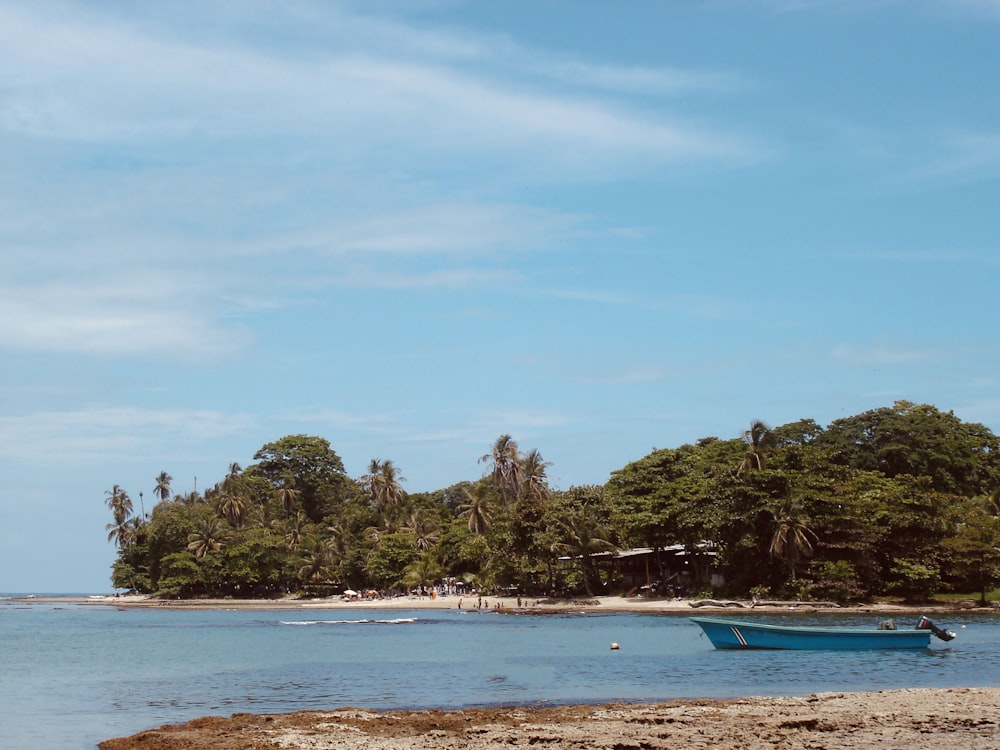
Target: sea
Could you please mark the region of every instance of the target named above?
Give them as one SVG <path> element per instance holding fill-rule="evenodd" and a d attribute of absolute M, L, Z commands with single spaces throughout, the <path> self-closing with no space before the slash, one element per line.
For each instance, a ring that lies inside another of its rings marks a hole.
<path fill-rule="evenodd" d="M 348 706 L 387 709 L 529 706 L 616 702 L 653 702 L 680 698 L 785 695 L 923 687 L 1000 686 L 1000 613 L 971 611 L 932 617 L 937 625 L 957 631 L 958 639 L 917 651 L 808 652 L 716 651 L 685 614 L 598 613 L 523 614 L 472 609 L 324 609 L 320 608 L 179 610 L 23 600 L 0 594 L 0 749 L 94 750 L 101 740 L 208 715 L 287 712 Z M 831 615 L 767 615 L 767 622 L 876 627 L 881 616 L 855 613 Z M 912 627 L 912 623 L 896 617 L 899 627 Z"/>

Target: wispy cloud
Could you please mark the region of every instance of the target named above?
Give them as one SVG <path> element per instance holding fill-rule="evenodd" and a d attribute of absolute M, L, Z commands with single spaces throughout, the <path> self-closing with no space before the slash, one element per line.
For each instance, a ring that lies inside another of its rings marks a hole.
<path fill-rule="evenodd" d="M 21 289 L 5 285 L 0 303 L 0 317 L 5 323 L 0 329 L 0 348 L 53 352 L 83 353 L 94 356 L 115 355 L 141 355 L 153 358 L 166 356 L 175 361 L 216 360 L 246 348 L 253 341 L 250 332 L 234 324 L 220 325 L 211 311 L 198 307 L 196 300 L 190 299 L 190 307 L 177 308 L 178 296 L 170 296 L 165 303 L 148 294 L 145 285 L 137 283 L 124 287 L 65 283 L 47 283 Z"/>
<path fill-rule="evenodd" d="M 864 347 L 858 347 L 840 343 L 831 350 L 831 357 L 835 360 L 854 366 L 870 367 L 887 366 L 896 366 L 928 361 L 934 358 L 934 354 L 930 351 L 917 349 L 901 349 L 884 346 Z"/>
<path fill-rule="evenodd" d="M 546 75 L 583 86 L 618 92 L 651 95 L 675 95 L 697 93 L 723 93 L 750 88 L 750 84 L 741 76 L 733 72 L 709 71 L 662 67 L 626 66 L 607 64 L 597 64 L 576 60 L 557 60 L 532 60 L 535 68 Z"/>
<path fill-rule="evenodd" d="M 96 406 L 68 411 L 36 412 L 24 415 L 0 417 L 0 459 L 34 464 L 39 462 L 78 465 L 92 461 L 124 461 L 133 457 L 167 452 L 176 453 L 180 446 L 193 447 L 204 441 L 241 434 L 256 427 L 256 420 L 248 415 L 223 413 L 218 411 L 179 409 L 160 410 L 144 408 Z"/>
<path fill-rule="evenodd" d="M 723 94 L 742 83 L 726 72 L 635 66 L 557 57 L 494 35 L 408 24 L 344 6 L 250 3 L 237 14 L 226 3 L 116 8 L 64 3 L 52 6 L 0 5 L 0 188 L 11 198 L 0 207 L 5 282 L 0 280 L 0 306 L 5 322 L 0 348 L 152 356 L 165 349 L 203 358 L 245 351 L 254 341 L 227 313 L 276 309 L 302 287 L 329 286 L 443 291 L 526 280 L 528 274 L 498 256 L 557 248 L 586 228 L 590 218 L 503 201 L 503 188 L 512 184 L 604 180 L 679 163 L 735 164 L 760 157 L 755 145 L 727 126 L 707 127 L 666 111 L 656 97 L 706 91 Z M 378 255 L 407 259 L 408 264 L 385 264 Z M 284 33 L 271 34 L 278 13 Z"/>
<path fill-rule="evenodd" d="M 58 24 L 40 14 L 8 7 L 0 11 L 0 63 L 13 74 L 0 115 L 0 129 L 43 137 L 102 140 L 267 135 L 323 137 L 331 145 L 349 135 L 352 149 L 396 144 L 418 154 L 489 147 L 531 152 L 562 164 L 586 162 L 584 152 L 606 165 L 628 156 L 660 160 L 743 160 L 754 148 L 737 135 L 670 121 L 666 116 L 627 108 L 613 102 L 529 89 L 494 73 L 450 67 L 437 59 L 401 58 L 388 51 L 360 54 L 334 45 L 333 50 L 295 56 L 286 49 L 242 46 L 239 40 L 180 41 L 138 25 L 103 23 L 80 15 Z M 680 85 L 685 74 L 608 68 L 601 77 L 627 87 L 642 79 L 644 86 Z M 566 63 L 563 68 L 583 71 L 579 64 Z"/>
<path fill-rule="evenodd" d="M 1000 132 L 977 132 L 966 131 L 949 134 L 944 140 L 941 147 L 933 152 L 937 154 L 911 172 L 915 178 L 936 180 L 961 178 L 965 179 L 986 178 L 995 179 L 1000 173 Z"/>

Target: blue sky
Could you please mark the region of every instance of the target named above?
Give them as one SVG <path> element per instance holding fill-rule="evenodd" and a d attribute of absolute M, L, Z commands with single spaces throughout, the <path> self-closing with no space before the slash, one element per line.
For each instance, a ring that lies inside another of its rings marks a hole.
<path fill-rule="evenodd" d="M 373 457 L 395 461 L 414 493 L 481 477 L 479 458 L 502 432 L 543 453 L 556 488 L 605 483 L 611 472 L 651 451 L 708 436 L 735 437 L 755 418 L 777 425 L 808 417 L 822 424 L 902 399 L 929 403 L 1000 432 L 997 283 L 1000 216 L 1000 3 L 995 0 L 746 0 L 739 2 L 251 2 L 0 3 L 0 591 L 106 591 L 114 550 L 105 540 L 105 491 L 117 482 L 150 509 L 155 475 L 166 469 L 179 493 L 216 483 L 233 460 L 247 466 L 258 447 L 288 434 L 323 435 L 357 478 Z"/>

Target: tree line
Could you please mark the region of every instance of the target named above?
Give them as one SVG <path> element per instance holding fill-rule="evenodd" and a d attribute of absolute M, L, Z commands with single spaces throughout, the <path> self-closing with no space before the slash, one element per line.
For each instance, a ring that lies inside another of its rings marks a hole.
<path fill-rule="evenodd" d="M 680 544 L 693 558 L 705 594 L 855 601 L 891 596 L 920 601 L 941 592 L 977 593 L 983 603 L 1000 573 L 1000 444 L 990 429 L 930 406 L 901 401 L 821 426 L 807 419 L 776 427 L 755 420 L 733 439 L 707 437 L 672 449 L 658 449 L 612 473 L 605 484 L 552 489 L 547 474 L 550 465 L 537 450 L 522 451 L 511 435 L 501 435 L 480 460 L 483 478 L 427 493 L 406 493 L 401 470 L 391 460 L 373 459 L 363 477 L 351 478 L 327 439 L 295 434 L 264 445 L 247 468 L 232 463 L 222 480 L 202 493 L 174 494 L 166 471 L 155 477 L 153 511 L 136 513 L 128 492 L 116 484 L 105 496 L 113 517 L 106 530 L 119 551 L 110 576 L 116 588 L 172 597 L 318 595 L 354 590 L 410 589 L 449 580 L 488 592 L 598 594 L 624 591 L 609 552 L 633 548 L 660 550 Z M 664 579 L 669 571 L 652 566 L 649 583 Z M 716 590 L 707 589 L 708 571 L 715 573 Z"/>

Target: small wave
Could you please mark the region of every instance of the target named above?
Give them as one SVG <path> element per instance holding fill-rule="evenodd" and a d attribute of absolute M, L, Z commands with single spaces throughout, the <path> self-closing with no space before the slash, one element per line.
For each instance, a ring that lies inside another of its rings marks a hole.
<path fill-rule="evenodd" d="M 384 625 L 409 624 L 417 622 L 417 618 L 397 618 L 395 619 L 371 619 L 349 620 L 316 620 L 294 621 L 279 621 L 279 625 L 296 626 L 335 625 L 354 625 L 373 624 Z"/>

